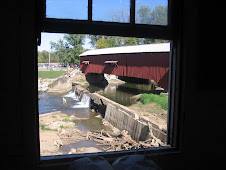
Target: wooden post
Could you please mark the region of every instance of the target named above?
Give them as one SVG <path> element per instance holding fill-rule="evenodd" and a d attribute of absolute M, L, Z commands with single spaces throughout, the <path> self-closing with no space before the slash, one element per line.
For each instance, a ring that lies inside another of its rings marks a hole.
<path fill-rule="evenodd" d="M 50 50 L 49 53 L 49 71 L 51 69 L 50 66 Z"/>

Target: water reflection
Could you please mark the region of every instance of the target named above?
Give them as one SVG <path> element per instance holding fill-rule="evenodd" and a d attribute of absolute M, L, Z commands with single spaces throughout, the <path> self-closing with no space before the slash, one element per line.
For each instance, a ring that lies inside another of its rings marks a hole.
<path fill-rule="evenodd" d="M 102 118 L 98 118 L 95 116 L 99 115 L 95 112 L 90 112 L 90 116 L 89 119 L 74 120 L 74 121 L 78 128 L 79 128 L 84 131 L 99 130 L 103 130 L 103 129 L 107 131 L 112 131 L 112 129 L 108 126 L 103 125 L 102 120 Z"/>
<path fill-rule="evenodd" d="M 131 105 L 136 103 L 136 102 L 132 97 L 135 95 L 143 93 L 149 93 L 151 90 L 151 85 L 143 84 L 125 83 L 126 84 L 116 85 L 109 85 L 104 88 L 98 87 L 91 85 L 87 88 L 91 93 L 97 92 L 110 99 L 120 104 L 127 106 Z"/>

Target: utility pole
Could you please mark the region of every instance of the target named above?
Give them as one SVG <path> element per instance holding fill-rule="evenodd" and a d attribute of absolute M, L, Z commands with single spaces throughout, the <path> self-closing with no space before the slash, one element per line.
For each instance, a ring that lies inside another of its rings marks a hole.
<path fill-rule="evenodd" d="M 49 52 L 49 71 L 50 69 L 50 50 Z"/>

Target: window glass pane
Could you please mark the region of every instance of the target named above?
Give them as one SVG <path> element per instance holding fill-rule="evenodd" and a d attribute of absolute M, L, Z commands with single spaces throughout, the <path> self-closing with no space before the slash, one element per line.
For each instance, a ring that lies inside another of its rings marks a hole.
<path fill-rule="evenodd" d="M 130 21 L 130 0 L 93 0 L 93 20 L 98 21 L 103 21 L 118 22 L 122 22 L 126 23 Z"/>
<path fill-rule="evenodd" d="M 167 25 L 167 15 L 168 1 L 166 0 L 136 0 L 136 18 L 136 23 L 144 24 L 161 25 Z"/>
<path fill-rule="evenodd" d="M 46 0 L 46 17 L 48 18 L 52 18 L 69 19 L 76 19 L 87 20 L 88 18 L 88 0 Z"/>
<path fill-rule="evenodd" d="M 67 34 L 42 33 L 41 38 L 42 38 L 41 45 L 38 49 L 38 92 L 40 146 L 40 156 L 76 154 L 96 152 L 108 152 L 126 150 L 134 150 L 142 147 L 149 148 L 163 146 L 167 146 L 167 128 L 168 108 L 168 102 L 170 105 L 169 88 L 169 77 L 170 43 L 166 40 L 162 40 L 143 38 L 111 36 L 97 35 Z"/>

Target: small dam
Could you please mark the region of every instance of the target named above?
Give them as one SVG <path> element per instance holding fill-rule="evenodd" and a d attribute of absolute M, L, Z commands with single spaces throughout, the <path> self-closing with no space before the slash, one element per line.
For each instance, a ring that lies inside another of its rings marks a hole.
<path fill-rule="evenodd" d="M 75 89 L 74 93 L 75 93 L 80 96 L 85 95 L 90 97 L 90 107 L 102 115 L 102 117 L 112 125 L 120 130 L 124 130 L 128 131 L 128 134 L 136 141 L 144 141 L 148 138 L 152 138 L 161 140 L 162 144 L 167 142 L 167 133 L 165 129 L 160 129 L 159 126 L 149 121 L 144 118 L 139 116 L 135 111 L 130 109 L 127 107 L 113 101 L 97 93 L 91 93 L 85 89 L 79 88 L 77 90 L 76 86 Z"/>

